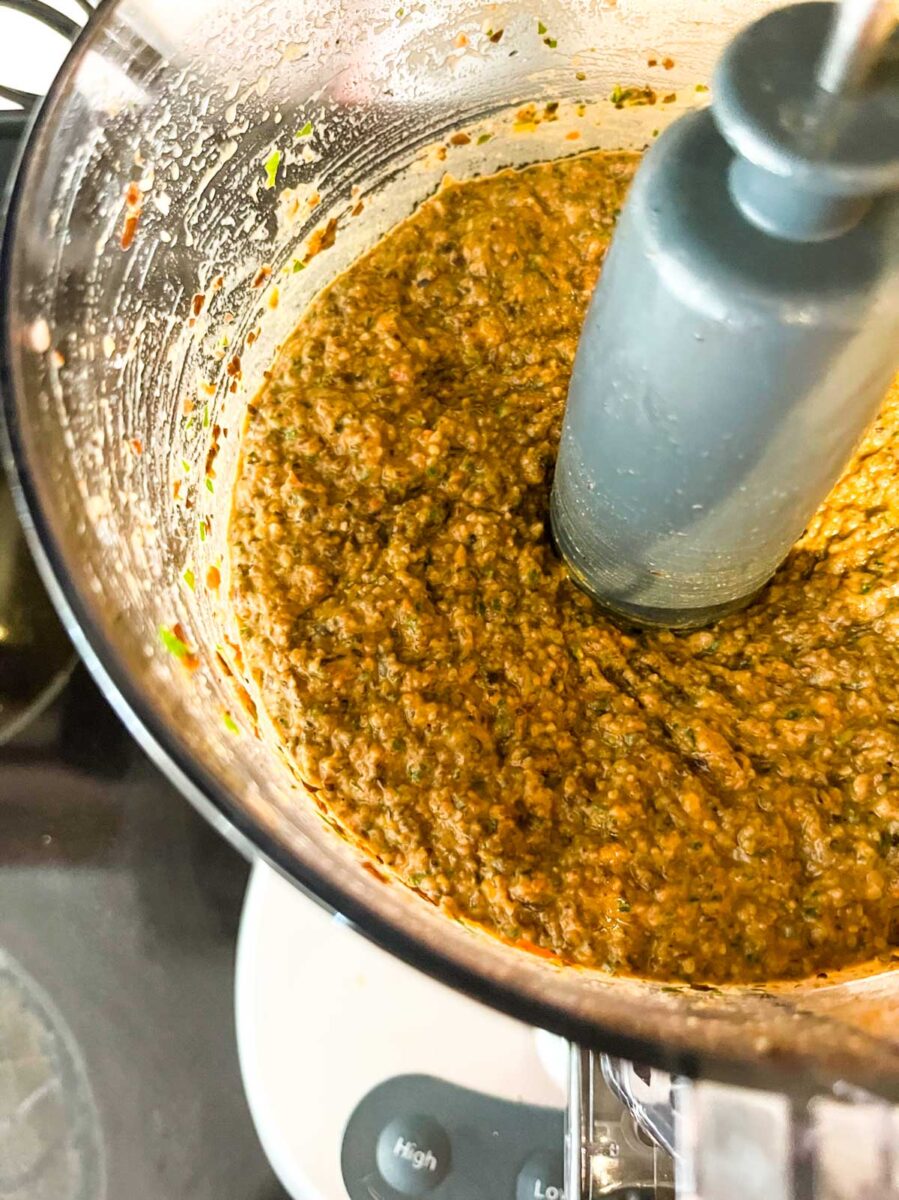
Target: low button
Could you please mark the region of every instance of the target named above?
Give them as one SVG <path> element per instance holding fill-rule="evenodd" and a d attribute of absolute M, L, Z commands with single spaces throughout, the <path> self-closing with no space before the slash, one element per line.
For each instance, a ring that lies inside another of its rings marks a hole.
<path fill-rule="evenodd" d="M 377 1166 L 385 1182 L 402 1195 L 413 1197 L 423 1196 L 434 1188 L 446 1177 L 450 1164 L 450 1144 L 446 1132 L 432 1117 L 422 1115 L 394 1118 L 382 1131 L 378 1139 L 376 1153 Z"/>
<path fill-rule="evenodd" d="M 516 1200 L 566 1200 L 563 1184 L 563 1157 L 561 1152 L 541 1151 L 534 1154 L 526 1161 L 519 1174 L 516 1191 Z"/>

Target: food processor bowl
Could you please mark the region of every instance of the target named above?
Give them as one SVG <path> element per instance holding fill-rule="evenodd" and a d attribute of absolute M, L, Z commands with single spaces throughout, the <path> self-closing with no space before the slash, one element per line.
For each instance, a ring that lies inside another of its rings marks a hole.
<path fill-rule="evenodd" d="M 194 804 L 247 853 L 264 857 L 302 888 L 406 960 L 523 1020 L 665 1069 L 807 1093 L 845 1079 L 886 1096 L 899 1097 L 898 978 L 886 962 L 871 976 L 761 989 L 660 986 L 567 966 L 456 923 L 372 864 L 334 829 L 268 733 L 241 671 L 238 633 L 228 612 L 225 536 L 243 416 L 275 352 L 312 296 L 449 175 L 460 178 L 596 147 L 641 147 L 682 110 L 703 103 L 713 61 L 733 32 L 769 6 L 750 0 L 560 0 L 491 4 L 451 0 L 107 0 L 71 53 L 34 125 L 11 201 L 2 258 L 4 299 L 2 367 L 7 443 L 26 525 L 47 584 L 81 652 L 130 730 Z"/>

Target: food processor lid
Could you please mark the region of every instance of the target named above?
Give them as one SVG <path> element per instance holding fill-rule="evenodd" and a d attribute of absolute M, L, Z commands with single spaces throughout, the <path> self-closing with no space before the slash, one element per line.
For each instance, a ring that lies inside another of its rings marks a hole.
<path fill-rule="evenodd" d="M 107 0 L 73 50 L 38 116 L 13 193 L 0 265 L 4 302 L 0 371 L 5 417 L 4 441 L 30 541 L 47 585 L 78 649 L 130 731 L 194 804 L 245 853 L 262 855 L 299 886 L 412 964 L 525 1021 L 669 1070 L 792 1087 L 827 1086 L 842 1075 L 899 1097 L 899 1054 L 888 1015 L 896 1012 L 891 980 L 883 976 L 803 995 L 801 1013 L 788 995 L 672 988 L 604 978 L 543 960 L 451 923 L 419 899 L 369 872 L 290 785 L 283 768 L 250 733 L 229 681 L 205 672 L 192 677 L 159 650 L 157 627 L 186 609 L 181 575 L 185 548 L 199 556 L 196 511 L 168 511 L 174 438 L 183 436 L 180 404 L 203 360 L 200 336 L 170 313 L 190 314 L 191 294 L 231 248 L 221 295 L 235 315 L 234 330 L 252 329 L 279 287 L 281 315 L 321 284 L 356 252 L 346 240 L 298 275 L 279 274 L 296 244 L 320 219 L 343 218 L 353 185 L 362 186 L 376 234 L 437 183 L 445 168 L 427 150 L 457 124 L 513 110 L 525 94 L 575 100 L 585 89 L 608 97 L 616 80 L 646 73 L 644 44 L 670 44 L 692 103 L 720 44 L 745 13 L 715 5 L 708 44 L 697 49 L 696 14 L 647 1 L 624 22 L 612 13 L 560 6 L 553 14 L 555 47 L 523 42 L 540 14 L 520 4 L 496 6 L 503 23 L 502 56 L 487 51 L 446 74 L 445 95 L 431 87 L 426 104 L 415 104 L 414 74 L 438 55 L 455 55 L 462 25 L 476 38 L 481 19 L 473 5 L 435 4 L 416 12 L 411 25 L 368 0 L 343 13 L 338 47 L 317 4 L 231 0 L 204 9 L 202 30 L 183 4 L 171 31 L 172 61 L 166 62 L 142 39 L 140 17 L 153 6 L 133 0 Z M 260 165 L 296 114 L 322 108 L 322 159 L 295 167 L 304 184 L 318 177 L 321 202 L 305 223 L 279 235 L 277 194 L 260 185 Z M 551 125 L 527 143 L 497 136 L 455 161 L 454 171 L 474 173 L 553 151 Z M 137 174 L 146 189 L 139 234 L 128 250 L 118 249 L 125 184 Z M 611 103 L 592 143 L 631 142 L 655 115 L 626 110 L 618 127 Z M 198 598 L 190 610 L 193 634 L 217 642 L 212 610 Z M 232 55 L 233 78 L 206 72 L 200 50 Z M 187 154 L 171 155 L 180 126 L 205 132 Z M 247 379 L 276 339 L 262 337 L 243 361 Z M 273 281 L 253 288 L 261 255 L 270 255 Z M 240 741 L 221 724 L 223 711 L 244 730 Z M 142 418 L 140 453 L 128 421 Z M 230 404 L 225 383 L 209 402 Z M 255 237 L 234 238 L 242 220 Z M 205 456 L 198 439 L 184 453 Z M 155 180 L 146 172 L 152 144 Z"/>

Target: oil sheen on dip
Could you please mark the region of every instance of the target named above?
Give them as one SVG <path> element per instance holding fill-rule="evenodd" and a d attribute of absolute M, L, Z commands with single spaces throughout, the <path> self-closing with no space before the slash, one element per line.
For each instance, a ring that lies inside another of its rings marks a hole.
<path fill-rule="evenodd" d="M 622 153 L 581 156 L 444 188 L 313 301 L 249 411 L 230 532 L 233 596 L 248 671 L 300 775 L 347 834 L 448 913 L 572 962 L 655 979 L 745 982 L 804 976 L 888 956 L 896 935 L 899 840 L 899 395 L 895 388 L 856 458 L 774 580 L 751 608 L 698 633 L 628 632 L 609 622 L 572 583 L 547 534 L 548 498 L 567 387 L 581 321 L 637 156 Z"/>

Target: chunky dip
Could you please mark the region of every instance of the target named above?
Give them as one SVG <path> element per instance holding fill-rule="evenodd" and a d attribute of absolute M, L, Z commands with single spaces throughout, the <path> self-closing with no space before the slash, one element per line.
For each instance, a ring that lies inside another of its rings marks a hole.
<path fill-rule="evenodd" d="M 230 533 L 233 597 L 247 666 L 267 712 L 308 787 L 340 826 L 401 878 L 450 914 L 571 962 L 657 979 L 739 983 L 806 976 L 887 955 L 899 932 L 899 486 L 899 392 L 895 389 L 850 468 L 772 583 L 752 607 L 698 633 L 626 632 L 609 621 L 572 583 L 547 534 L 549 488 L 570 371 L 583 314 L 637 157 L 597 153 L 445 187 L 318 296 L 281 352 L 248 416 Z"/>

